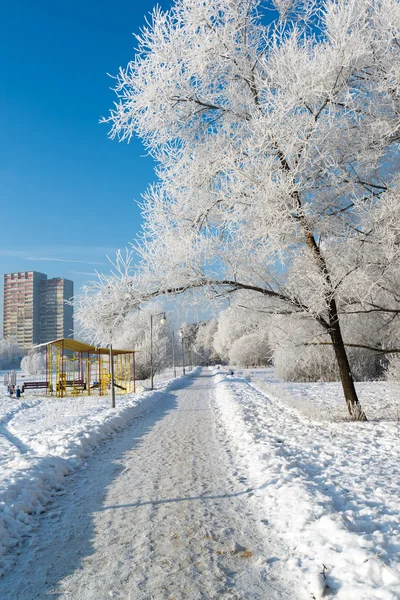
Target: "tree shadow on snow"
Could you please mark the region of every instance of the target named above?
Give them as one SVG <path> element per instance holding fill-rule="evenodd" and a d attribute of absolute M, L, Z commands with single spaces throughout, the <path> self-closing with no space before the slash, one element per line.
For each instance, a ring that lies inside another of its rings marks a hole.
<path fill-rule="evenodd" d="M 256 488 L 247 488 L 244 490 L 236 492 L 213 495 L 202 495 L 190 497 L 180 497 L 155 500 L 151 500 L 127 504 L 106 506 L 99 509 L 101 511 L 105 511 L 117 509 L 133 508 L 137 508 L 148 505 L 155 506 L 166 504 L 175 503 L 199 501 L 206 501 L 233 498 L 246 495 L 251 495 L 267 486 L 264 484 Z"/>

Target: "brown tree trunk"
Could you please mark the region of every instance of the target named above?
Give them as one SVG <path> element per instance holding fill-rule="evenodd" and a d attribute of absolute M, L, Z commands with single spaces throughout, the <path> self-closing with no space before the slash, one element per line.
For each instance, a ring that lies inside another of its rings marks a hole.
<path fill-rule="evenodd" d="M 352 419 L 365 422 L 367 418 L 362 408 L 357 395 L 345 346 L 343 340 L 336 307 L 336 302 L 331 300 L 329 313 L 330 328 L 329 333 L 332 341 L 333 347 L 338 365 L 343 390 L 348 411 Z"/>
<path fill-rule="evenodd" d="M 365 422 L 367 418 L 358 399 L 345 346 L 343 341 L 335 298 L 329 270 L 324 257 L 319 246 L 316 241 L 312 227 L 309 223 L 303 211 L 301 199 L 298 191 L 293 191 L 293 197 L 297 203 L 298 211 L 298 218 L 304 232 L 306 242 L 310 249 L 320 272 L 327 284 L 328 291 L 326 298 L 328 313 L 328 323 L 324 323 L 331 338 L 339 370 L 343 390 L 348 411 L 352 419 Z M 283 153 L 278 149 L 278 154 L 282 167 L 286 172 L 290 173 L 291 169 Z"/>

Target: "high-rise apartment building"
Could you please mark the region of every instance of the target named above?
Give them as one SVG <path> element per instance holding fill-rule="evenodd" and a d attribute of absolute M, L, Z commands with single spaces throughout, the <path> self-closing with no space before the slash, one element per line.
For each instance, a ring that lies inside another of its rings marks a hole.
<path fill-rule="evenodd" d="M 44 343 L 50 341 L 60 338 L 73 337 L 73 307 L 65 303 L 73 297 L 73 282 L 62 278 L 54 278 L 41 281 L 40 318 L 40 343 Z"/>
<path fill-rule="evenodd" d="M 5 338 L 13 335 L 17 336 L 17 341 L 21 348 L 28 349 L 37 344 L 53 340 L 62 337 L 73 337 L 73 307 L 66 304 L 64 300 L 69 300 L 73 295 L 73 282 L 62 278 L 47 279 L 47 275 L 33 271 L 4 274 L 4 310 L 3 333 Z"/>
<path fill-rule="evenodd" d="M 46 275 L 33 271 L 28 272 L 10 273 L 4 275 L 4 307 L 3 334 L 5 338 L 16 335 L 18 343 L 21 348 L 29 348 L 35 344 L 40 343 L 40 309 L 41 281 L 46 279 Z"/>

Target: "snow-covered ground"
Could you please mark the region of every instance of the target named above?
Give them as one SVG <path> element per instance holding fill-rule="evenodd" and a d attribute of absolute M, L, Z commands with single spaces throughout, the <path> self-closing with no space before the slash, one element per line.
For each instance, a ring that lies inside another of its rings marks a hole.
<path fill-rule="evenodd" d="M 6 387 L 0 386 L 0 576 L 8 569 L 14 560 L 8 551 L 29 536 L 39 514 L 44 512 L 46 506 L 62 489 L 65 484 L 64 477 L 82 464 L 100 442 L 112 434 L 124 428 L 135 418 L 149 410 L 162 399 L 166 388 L 178 384 L 179 378 L 174 382 L 168 381 L 168 374 L 157 378 L 156 391 L 116 396 L 116 409 L 111 409 L 109 396 L 100 397 L 96 395 L 71 398 L 51 398 L 44 396 L 41 390 L 25 393 L 21 399 L 7 396 Z M 22 373 L 18 372 L 17 384 L 23 382 Z"/>
<path fill-rule="evenodd" d="M 392 418 L 388 408 L 393 409 L 392 391 L 384 382 L 358 384 L 365 411 L 375 420 L 365 424 L 339 420 L 345 416 L 344 401 L 338 383 L 282 384 L 275 379 L 271 370 L 242 372 L 250 382 L 235 376 L 218 375 L 218 407 L 231 434 L 231 443 L 237 455 L 249 470 L 252 485 L 258 489 L 256 494 L 263 502 L 266 519 L 291 548 L 290 565 L 301 572 L 317 599 L 319 587 L 329 586 L 327 591 L 344 600 L 400 599 L 400 480 L 399 443 L 400 423 Z"/>
<path fill-rule="evenodd" d="M 281 382 L 275 377 L 273 367 L 265 369 L 234 369 L 235 373 L 245 378 L 258 388 L 273 395 L 277 395 L 284 402 L 287 407 L 293 407 L 297 411 L 315 421 L 347 421 L 349 418 L 340 382 L 325 382 L 301 383 Z M 362 406 L 370 420 L 379 421 L 400 421 L 400 383 L 380 381 L 373 382 L 359 382 L 355 384 Z"/>
<path fill-rule="evenodd" d="M 223 597 L 238 600 L 292 600 L 291 574 L 286 572 L 285 563 L 276 557 L 285 555 L 286 549 L 265 533 L 266 528 L 252 507 L 246 474 L 236 467 L 236 458 L 229 449 L 224 429 L 218 421 L 213 407 L 215 387 L 212 373 L 206 372 L 197 377 L 182 379 L 159 396 L 152 409 L 102 446 L 70 480 L 63 494 L 42 518 L 38 529 L 33 531 L 14 568 L 0 582 L 0 597 L 5 600 L 27 600 L 52 596 L 85 600 L 116 598 L 123 600 L 218 600 Z"/>
<path fill-rule="evenodd" d="M 231 376 L 222 370 L 203 370 L 201 377 L 168 381 L 169 373 L 159 379 L 156 391 L 117 397 L 117 409 L 110 409 L 108 397 L 54 399 L 35 394 L 18 401 L 5 395 L 0 398 L 0 496 L 1 598 L 28 600 L 54 594 L 59 598 L 152 600 L 216 598 L 309 600 L 332 596 L 340 600 L 394 600 L 400 598 L 400 503 L 399 422 L 395 420 L 393 392 L 385 383 L 359 384 L 360 395 L 370 423 L 347 422 L 339 385 L 331 383 L 281 384 L 270 370 L 252 370 Z"/>

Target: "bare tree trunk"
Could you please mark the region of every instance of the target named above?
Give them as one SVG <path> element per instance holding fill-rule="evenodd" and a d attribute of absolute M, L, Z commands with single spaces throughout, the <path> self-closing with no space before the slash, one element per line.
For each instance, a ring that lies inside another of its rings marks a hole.
<path fill-rule="evenodd" d="M 311 250 L 318 267 L 326 282 L 331 292 L 327 297 L 328 321 L 329 328 L 327 330 L 331 338 L 339 370 L 343 390 L 348 411 L 353 420 L 366 421 L 367 418 L 362 408 L 357 395 L 345 346 L 343 340 L 339 321 L 339 317 L 335 298 L 329 271 L 327 265 L 313 234 L 305 218 L 301 215 L 300 220 L 304 230 L 307 243 Z M 299 198 L 298 198 L 299 207 L 302 207 Z"/>
<path fill-rule="evenodd" d="M 331 292 L 326 296 L 329 320 L 328 318 L 327 329 L 331 338 L 339 370 L 343 390 L 348 411 L 353 420 L 366 421 L 367 418 L 358 399 L 345 346 L 343 340 L 340 326 L 338 313 L 332 284 L 328 267 L 314 236 L 313 229 L 308 222 L 302 207 L 302 202 L 298 191 L 294 191 L 292 195 L 297 204 L 298 210 L 298 218 L 304 232 L 306 242 L 311 250 L 314 259 Z M 282 169 L 288 173 L 292 172 L 289 164 L 284 154 L 277 145 L 278 156 L 281 163 Z"/>
<path fill-rule="evenodd" d="M 336 302 L 332 298 L 329 308 L 329 316 L 330 328 L 329 333 L 332 341 L 333 347 L 338 365 L 343 390 L 348 411 L 351 417 L 355 420 L 366 422 L 367 418 L 362 408 L 358 398 L 345 346 L 343 340 L 337 312 Z"/>

